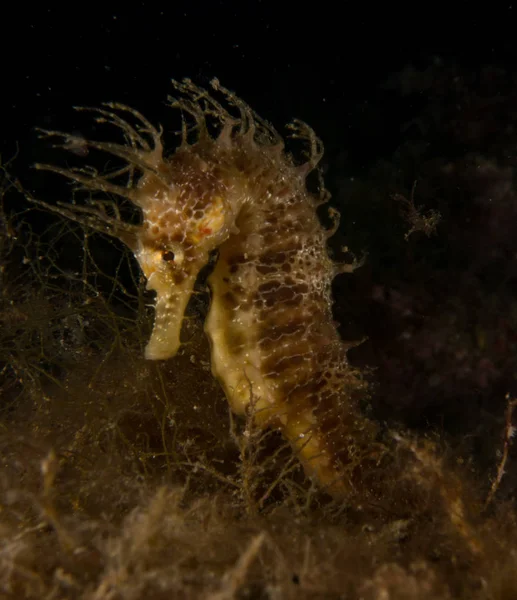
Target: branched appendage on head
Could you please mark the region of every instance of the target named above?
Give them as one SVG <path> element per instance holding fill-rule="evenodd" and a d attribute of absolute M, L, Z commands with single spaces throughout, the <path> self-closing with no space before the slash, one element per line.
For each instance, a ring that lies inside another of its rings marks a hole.
<path fill-rule="evenodd" d="M 91 169 L 67 170 L 46 164 L 37 167 L 64 175 L 88 191 L 113 194 L 127 199 L 141 211 L 141 226 L 125 224 L 113 205 L 108 211 L 106 203 L 93 200 L 86 205 L 59 205 L 53 210 L 121 239 L 133 251 L 147 280 L 147 287 L 156 292 L 155 325 L 145 353 L 148 359 L 167 359 L 179 349 L 182 320 L 199 270 L 208 262 L 210 253 L 217 249 L 220 255 L 209 281 L 213 299 L 205 328 L 212 347 L 212 371 L 221 383 L 234 412 L 243 414 L 253 405 L 256 420 L 262 427 L 278 427 L 296 450 L 309 473 L 336 496 L 348 493 L 374 433 L 360 414 L 353 396 L 365 386 L 347 364 L 345 348 L 332 320 L 331 283 L 334 276 L 348 267 L 336 265 L 328 257 L 326 243 L 337 227 L 338 215 L 331 213 L 336 225 L 329 230 L 322 229 L 315 208 L 329 198 L 322 184 L 319 198 L 307 191 L 306 174 L 315 169 L 323 153 L 322 144 L 310 128 L 298 120 L 291 125 L 291 135 L 308 143 L 310 153 L 306 162 L 298 166 L 284 150 L 283 139 L 246 104 L 214 80 L 211 87 L 225 100 L 225 107 L 210 92 L 187 81 L 173 83 L 180 96 L 169 101 L 182 115 L 181 143 L 172 155 L 164 155 L 161 133 L 138 112 L 121 104 L 109 104 L 93 111 L 98 122 L 112 124 L 125 135 L 125 144 L 90 141 L 54 131 L 43 132 L 45 136 L 58 137 L 65 148 L 75 148 L 79 144 L 120 158 L 126 165 L 113 173 L 104 176 Z"/>

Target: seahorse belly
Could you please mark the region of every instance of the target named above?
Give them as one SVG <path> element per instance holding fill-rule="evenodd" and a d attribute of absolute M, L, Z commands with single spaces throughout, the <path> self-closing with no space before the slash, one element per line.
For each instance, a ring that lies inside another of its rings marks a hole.
<path fill-rule="evenodd" d="M 278 427 L 296 450 L 309 473 L 314 474 L 321 483 L 335 493 L 343 492 L 346 485 L 343 472 L 335 462 L 336 452 L 332 428 L 341 431 L 352 401 L 346 395 L 347 363 L 344 348 L 333 325 L 330 296 L 334 267 L 326 253 L 326 235 L 316 216 L 313 199 L 299 186 L 293 171 L 289 198 L 285 195 L 285 177 L 281 187 L 273 182 L 267 207 L 252 201 L 237 220 L 238 234 L 233 235 L 220 247 L 218 262 L 209 280 L 212 293 L 212 302 L 206 326 L 212 349 L 212 371 L 221 383 L 233 410 L 242 414 L 252 402 L 254 418 L 262 425 Z M 357 387 L 358 381 L 348 373 L 348 380 Z M 284 193 L 275 198 L 276 188 L 281 189 Z"/>

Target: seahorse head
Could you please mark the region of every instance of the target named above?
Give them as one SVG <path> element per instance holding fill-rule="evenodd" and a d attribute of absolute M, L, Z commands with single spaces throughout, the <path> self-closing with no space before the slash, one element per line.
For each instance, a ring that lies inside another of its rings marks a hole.
<path fill-rule="evenodd" d="M 273 128 L 256 116 L 248 106 L 214 80 L 211 86 L 226 98 L 227 103 L 238 115 L 229 112 L 205 90 L 187 81 L 173 83 L 181 95 L 179 99 L 171 99 L 171 106 L 180 109 L 182 117 L 181 144 L 171 155 L 164 155 L 161 128 L 156 128 L 138 111 L 119 103 L 107 103 L 102 108 L 80 109 L 94 111 L 97 123 L 109 123 L 124 134 L 124 143 L 95 141 L 57 131 L 43 131 L 43 136 L 61 140 L 55 145 L 69 149 L 80 146 L 119 158 L 123 165 L 107 174 L 101 174 L 92 167 L 65 169 L 54 165 L 38 164 L 37 168 L 61 174 L 78 184 L 82 190 L 118 196 L 129 200 L 140 212 L 140 225 L 129 223 L 121 218 L 116 202 L 89 200 L 87 205 L 65 204 L 46 207 L 65 216 L 123 241 L 133 253 L 147 281 L 147 288 L 156 292 L 154 327 L 145 353 L 148 359 L 166 359 L 175 355 L 180 345 L 180 334 L 185 311 L 200 270 L 208 263 L 211 252 L 219 247 L 236 229 L 236 218 L 246 199 L 249 176 L 258 167 L 252 160 L 243 161 L 249 147 L 255 148 L 255 141 L 268 147 L 283 148 L 283 142 Z"/>
<path fill-rule="evenodd" d="M 159 172 L 147 172 L 140 180 L 134 191 L 133 201 L 140 207 L 142 214 L 142 225 L 136 236 L 133 251 L 147 281 L 147 289 L 156 291 L 155 320 L 152 334 L 146 349 L 146 359 L 164 359 L 173 356 L 179 348 L 181 326 L 187 304 L 191 296 L 198 273 L 209 260 L 210 253 L 228 237 L 233 223 L 233 208 L 237 203 L 235 186 L 225 185 L 224 178 L 214 172 L 214 166 L 199 156 L 190 148 L 188 152 L 179 151 L 161 165 Z"/>

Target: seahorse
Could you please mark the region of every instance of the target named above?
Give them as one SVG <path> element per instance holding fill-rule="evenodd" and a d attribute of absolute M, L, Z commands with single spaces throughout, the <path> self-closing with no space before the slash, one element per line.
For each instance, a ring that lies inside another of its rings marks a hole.
<path fill-rule="evenodd" d="M 353 492 L 375 443 L 377 428 L 360 410 L 359 399 L 368 391 L 362 375 L 347 362 L 347 345 L 341 340 L 332 316 L 331 282 L 338 273 L 352 271 L 356 264 L 337 264 L 330 259 L 326 243 L 338 228 L 338 211 L 330 209 L 333 225 L 325 230 L 315 210 L 330 198 L 320 177 L 319 193 L 308 191 L 307 176 L 319 166 L 324 146 L 310 127 L 298 120 L 289 125 L 291 135 L 309 147 L 302 163 L 286 151 L 282 136 L 243 101 L 214 79 L 211 92 L 187 80 L 173 82 L 178 97 L 169 98 L 170 105 L 182 111 L 181 140 L 173 152 L 164 152 L 162 129 L 151 124 L 141 113 L 123 104 L 109 103 L 93 110 L 97 121 L 113 125 L 124 133 L 125 143 L 93 141 L 56 131 L 42 131 L 43 135 L 57 138 L 63 148 L 86 147 L 120 158 L 126 165 L 112 174 L 101 174 L 92 168 L 70 169 L 39 163 L 37 168 L 58 173 L 87 189 L 128 199 L 141 212 L 141 224 L 126 223 L 115 208 L 111 213 L 104 203 L 92 201 L 84 206 L 61 204 L 54 209 L 66 216 L 122 240 L 134 254 L 147 281 L 147 288 L 156 292 L 154 326 L 144 354 L 148 360 L 172 359 L 179 349 L 182 321 L 198 275 L 216 251 L 218 255 L 208 282 L 212 298 L 205 328 L 211 346 L 211 370 L 221 385 L 233 412 L 241 415 L 251 410 L 259 428 L 278 428 L 299 457 L 305 469 L 331 495 L 342 498 Z M 130 174 L 126 185 L 118 182 L 125 173 Z"/>

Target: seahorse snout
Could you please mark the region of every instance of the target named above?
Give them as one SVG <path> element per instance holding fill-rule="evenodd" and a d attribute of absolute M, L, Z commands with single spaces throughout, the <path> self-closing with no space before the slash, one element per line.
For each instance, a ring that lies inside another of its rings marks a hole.
<path fill-rule="evenodd" d="M 173 357 L 179 349 L 181 328 L 186 308 L 193 291 L 198 272 L 204 265 L 206 261 L 204 257 L 189 261 L 184 259 L 183 252 L 180 247 L 171 246 L 163 250 L 158 250 L 151 247 L 142 247 L 135 255 L 147 280 L 147 289 L 156 292 L 155 309 L 155 318 L 151 337 L 145 349 L 146 359 L 161 360 Z"/>

